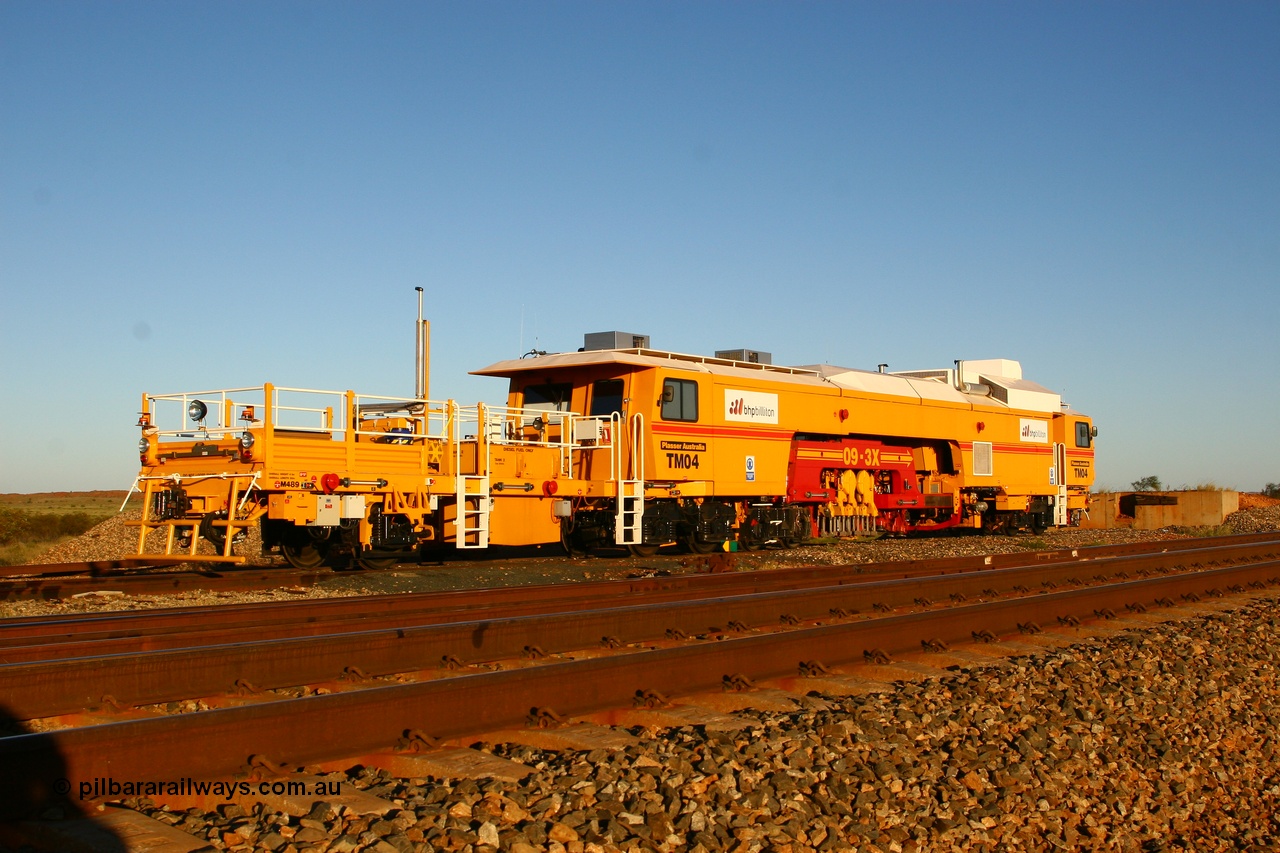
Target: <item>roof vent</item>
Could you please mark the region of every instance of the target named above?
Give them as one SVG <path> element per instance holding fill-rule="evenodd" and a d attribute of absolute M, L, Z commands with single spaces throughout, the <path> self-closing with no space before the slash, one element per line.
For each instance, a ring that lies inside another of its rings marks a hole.
<path fill-rule="evenodd" d="M 756 364 L 771 364 L 771 353 L 747 349 L 737 349 L 733 350 L 719 350 L 715 352 L 715 357 L 719 359 L 724 359 Z"/>
<path fill-rule="evenodd" d="M 641 335 L 618 331 L 607 331 L 609 332 L 588 333 L 584 335 L 584 351 L 620 349 L 650 349 L 650 339 L 648 335 Z"/>

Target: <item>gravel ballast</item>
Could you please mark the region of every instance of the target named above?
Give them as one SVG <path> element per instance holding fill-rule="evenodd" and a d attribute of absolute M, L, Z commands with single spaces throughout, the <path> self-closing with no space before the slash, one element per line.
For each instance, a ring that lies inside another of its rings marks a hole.
<path fill-rule="evenodd" d="M 258 807 L 247 813 L 170 813 L 134 804 L 209 841 L 212 849 L 298 851 L 541 851 L 591 853 L 620 850 L 689 851 L 971 851 L 1031 850 L 1210 851 L 1275 849 L 1279 843 L 1280 770 L 1276 732 L 1280 709 L 1276 648 L 1280 647 L 1280 598 L 1270 595 L 1221 603 L 1184 618 L 918 682 L 897 682 L 888 691 L 850 697 L 808 696 L 795 713 L 741 711 L 752 725 L 738 732 L 712 732 L 701 727 L 633 729 L 641 744 L 619 751 L 553 752 L 505 744 L 483 748 L 535 768 L 523 782 L 395 779 L 378 770 L 355 770 L 343 782 L 393 801 L 396 809 L 378 818 L 318 806 L 302 818 Z"/>
<path fill-rule="evenodd" d="M 534 768 L 522 782 L 394 778 L 379 770 L 353 769 L 341 781 L 393 802 L 389 813 L 373 817 L 319 802 L 306 816 L 292 816 L 263 806 L 228 806 L 214 812 L 172 812 L 138 799 L 129 804 L 202 839 L 215 850 L 332 851 L 429 851 L 593 853 L 626 850 L 683 851 L 960 851 L 1036 850 L 1211 851 L 1280 849 L 1280 743 L 1280 696 L 1276 651 L 1280 646 L 1280 597 L 1274 592 L 1197 606 L 1174 621 L 1156 622 L 1072 645 L 855 696 L 808 695 L 797 712 L 740 711 L 751 725 L 733 733 L 697 727 L 631 729 L 641 742 L 622 751 L 555 752 L 501 743 L 480 748 Z M 961 538 L 850 543 L 824 550 L 830 561 L 797 552 L 743 555 L 739 570 L 809 562 L 874 562 L 890 549 L 901 559 L 1025 549 L 1026 537 Z M 1038 547 L 1059 548 L 1178 536 L 1177 531 L 1050 531 Z M 1228 521 L 1234 532 L 1273 530 L 1280 524 L 1280 507 L 1243 510 Z M 656 570 L 647 564 L 597 568 L 604 561 L 581 561 L 576 577 Z"/>

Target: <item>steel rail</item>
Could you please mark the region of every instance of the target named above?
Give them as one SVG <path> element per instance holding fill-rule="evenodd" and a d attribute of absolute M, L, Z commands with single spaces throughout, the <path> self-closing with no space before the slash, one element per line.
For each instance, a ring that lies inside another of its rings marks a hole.
<path fill-rule="evenodd" d="M 919 648 L 923 642 L 967 640 L 978 627 L 999 635 L 1014 634 L 1020 625 L 1057 619 L 1085 621 L 1110 608 L 1156 606 L 1174 596 L 1216 594 L 1223 589 L 1263 582 L 1280 567 L 1275 561 L 983 604 L 620 655 L 305 698 L 0 739 L 0 765 L 24 772 L 0 774 L 0 796 L 13 796 L 36 785 L 57 786 L 103 777 L 119 780 L 165 780 L 218 777 L 240 773 L 255 765 L 289 768 L 388 749 L 414 731 L 438 738 L 461 738 L 524 724 L 532 709 L 549 708 L 564 716 L 594 713 L 627 706 L 646 690 L 676 697 L 719 688 L 726 676 L 739 674 L 755 680 L 796 675 L 803 663 L 816 660 L 831 666 L 859 661 L 872 649 L 893 653 Z"/>
<path fill-rule="evenodd" d="M 0 666 L 0 695 L 8 696 L 8 712 L 21 720 L 71 713 L 100 705 L 133 706 L 212 696 L 230 691 L 262 690 L 435 669 L 445 664 L 458 667 L 531 655 L 559 654 L 611 645 L 625 645 L 706 634 L 737 633 L 819 620 L 846 619 L 868 611 L 931 606 L 921 594 L 961 601 L 989 594 L 1008 595 L 1033 578 L 1056 586 L 1073 567 L 999 569 L 983 573 L 874 581 L 866 584 L 755 593 L 425 626 L 399 626 L 254 643 L 232 643 L 175 650 L 46 661 Z M 1171 555 L 1149 555 L 1104 561 L 1097 565 L 1137 572 L 1167 570 Z M 1272 580 L 1280 584 L 1280 570 Z"/>
<path fill-rule="evenodd" d="M 11 565 L 0 567 L 0 578 L 23 576 L 101 575 L 124 569 L 144 569 L 175 565 L 193 561 L 190 557 L 149 556 L 117 559 L 37 564 Z"/>
<path fill-rule="evenodd" d="M 383 596 L 372 601 L 389 608 L 388 612 L 355 614 L 346 618 L 318 617 L 307 602 L 292 603 L 295 620 L 276 619 L 266 627 L 219 626 L 205 629 L 97 640 L 45 641 L 29 637 L 8 648 L 0 648 L 0 664 L 15 664 L 72 657 L 93 657 L 196 646 L 204 646 L 372 630 L 380 628 L 397 629 L 428 624 L 510 618 L 543 613 L 557 613 L 576 608 L 597 609 L 640 600 L 651 603 L 709 597 L 706 592 L 660 590 L 638 595 L 629 590 L 618 596 L 576 596 L 578 584 L 540 588 L 562 596 L 553 600 L 477 610 L 467 608 L 449 612 L 402 612 Z M 969 596 L 985 591 L 985 585 L 1002 578 L 1009 589 L 1022 585 L 1078 582 L 1079 564 L 1059 562 L 1005 569 L 919 576 L 858 575 L 849 588 L 871 591 L 900 579 L 920 585 L 909 602 L 921 597 Z M 1200 549 L 1089 561 L 1090 572 L 1099 572 L 1118 566 L 1136 571 L 1165 571 L 1189 559 L 1233 560 L 1274 558 L 1278 549 L 1267 542 L 1228 548 Z M 778 579 L 770 573 L 719 576 L 724 582 L 709 585 L 712 598 L 778 591 Z M 840 587 L 849 578 L 820 575 L 781 588 L 786 589 L 812 588 L 824 581 Z M 905 603 L 899 594 L 893 606 Z"/>
<path fill-rule="evenodd" d="M 283 586 L 312 586 L 330 573 L 288 569 L 244 569 L 236 572 L 223 572 L 211 570 L 163 572 L 154 574 L 16 578 L 0 581 L 0 601 L 25 599 L 58 600 L 73 597 L 78 594 L 122 587 L 116 591 L 139 595 L 159 595 L 192 590 L 247 591 L 277 588 Z"/>
<path fill-rule="evenodd" d="M 625 594 L 578 596 L 579 584 L 541 588 L 563 594 L 558 599 L 514 605 L 450 611 L 403 612 L 392 606 L 388 612 L 363 613 L 341 618 L 319 618 L 310 609 L 311 602 L 295 602 L 292 606 L 300 621 L 279 619 L 264 627 L 220 626 L 206 629 L 97 640 L 45 641 L 30 637 L 0 651 L 0 666 L 74 657 L 99 657 L 187 647 L 212 646 L 379 630 L 398 630 L 425 625 L 498 620 L 541 614 L 614 607 L 624 603 L 658 603 L 757 594 L 763 595 L 802 589 L 837 589 L 844 586 L 873 603 L 897 607 L 927 599 L 977 596 L 1002 583 L 1005 590 L 1080 582 L 1080 564 L 1059 562 L 977 572 L 962 572 L 917 576 L 857 575 L 855 584 L 845 577 L 818 576 L 780 587 L 773 573 L 716 576 L 725 580 L 704 590 L 661 590 L 640 594 L 625 589 Z M 1109 572 L 1167 571 L 1195 559 L 1195 566 L 1210 562 L 1275 559 L 1280 549 L 1271 542 L 1225 548 L 1199 549 L 1092 560 L 1088 564 L 1091 575 Z M 369 672 L 366 664 L 352 663 Z M 385 606 L 384 596 L 374 600 Z M 831 587 L 820 586 L 824 579 Z"/>
<path fill-rule="evenodd" d="M 591 582 L 376 596 L 344 597 L 302 602 L 278 602 L 32 617 L 0 620 L 0 648 L 29 644 L 51 645 L 56 643 L 146 636 L 134 648 L 166 648 L 161 636 L 167 632 L 186 632 L 214 627 L 245 632 L 266 627 L 275 631 L 287 622 L 324 622 L 331 625 L 342 619 L 434 612 L 458 614 L 458 619 L 519 613 L 520 609 L 502 611 L 499 606 L 517 604 L 533 612 L 532 605 L 544 601 L 560 607 L 573 600 L 595 600 L 705 591 L 721 594 L 814 585 L 861 583 L 888 576 L 911 577 L 1033 565 L 1046 566 L 1061 562 L 1086 563 L 1132 554 L 1202 552 L 1267 544 L 1280 548 L 1280 533 L 1126 545 L 873 564 L 799 567 L 747 573 L 697 574 Z M 267 631 L 253 636 L 264 639 L 283 634 Z M 123 645 L 114 651 L 125 651 L 130 647 Z"/>

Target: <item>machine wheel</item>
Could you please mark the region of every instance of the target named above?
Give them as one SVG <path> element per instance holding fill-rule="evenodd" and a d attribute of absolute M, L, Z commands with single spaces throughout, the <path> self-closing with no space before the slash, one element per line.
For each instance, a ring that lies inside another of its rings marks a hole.
<path fill-rule="evenodd" d="M 807 510 L 805 510 L 797 513 L 791 531 L 791 537 L 788 542 L 789 546 L 793 547 L 806 544 L 813 537 L 813 522 Z"/>
<path fill-rule="evenodd" d="M 690 552 L 698 554 L 711 554 L 716 552 L 722 550 L 723 543 L 718 543 L 704 542 L 699 540 L 696 533 L 690 532 L 685 539 L 685 543 Z"/>
<path fill-rule="evenodd" d="M 994 514 L 983 517 L 982 532 L 987 535 L 1008 535 L 1007 519 L 1003 515 Z"/>
<path fill-rule="evenodd" d="M 306 570 L 317 568 L 324 564 L 327 557 L 326 549 L 309 536 L 304 533 L 300 536 L 294 537 L 293 541 L 282 542 L 280 546 L 281 552 L 289 564 L 295 568 Z"/>
<path fill-rule="evenodd" d="M 660 546 L 656 544 L 636 544 L 627 546 L 628 550 L 632 556 L 645 558 L 654 556 L 658 551 Z"/>
<path fill-rule="evenodd" d="M 355 557 L 356 564 L 363 569 L 376 571 L 389 569 L 397 563 L 403 555 L 401 552 L 391 552 L 376 550 L 365 550 L 357 553 Z"/>
<path fill-rule="evenodd" d="M 572 558 L 581 558 L 587 556 L 587 549 L 577 542 L 570 528 L 562 520 L 560 535 L 561 543 L 567 555 Z"/>
<path fill-rule="evenodd" d="M 199 527 L 199 535 L 211 543 L 219 554 L 223 552 L 226 539 L 226 527 L 214 526 L 213 521 L 218 520 L 223 520 L 227 518 L 227 512 L 223 510 L 215 512 L 208 513 L 202 517 Z M 247 537 L 242 529 L 233 540 L 233 545 L 241 542 Z"/>
<path fill-rule="evenodd" d="M 1048 524 L 1044 513 L 1029 513 L 1029 527 L 1031 532 L 1035 535 L 1043 534 L 1047 530 Z"/>
<path fill-rule="evenodd" d="M 295 568 L 306 570 L 320 567 L 325 561 L 326 555 L 312 543 L 307 543 L 297 546 L 293 546 L 285 544 L 281 544 L 281 552 L 289 564 Z"/>
<path fill-rule="evenodd" d="M 750 552 L 757 551 L 764 547 L 765 542 L 761 538 L 757 538 L 760 528 L 759 522 L 749 517 L 738 529 L 737 538 L 740 550 Z"/>

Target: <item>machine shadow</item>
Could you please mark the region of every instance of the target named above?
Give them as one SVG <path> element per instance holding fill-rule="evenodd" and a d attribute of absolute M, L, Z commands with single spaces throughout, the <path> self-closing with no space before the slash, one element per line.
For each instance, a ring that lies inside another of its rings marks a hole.
<path fill-rule="evenodd" d="M 47 734 L 30 731 L 4 707 L 0 705 L 0 849 L 15 851 L 101 851 L 105 853 L 125 853 L 128 848 L 119 835 L 101 821 L 75 797 L 76 781 L 68 779 L 66 762 L 54 738 Z"/>

